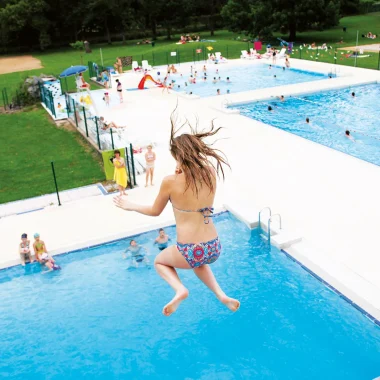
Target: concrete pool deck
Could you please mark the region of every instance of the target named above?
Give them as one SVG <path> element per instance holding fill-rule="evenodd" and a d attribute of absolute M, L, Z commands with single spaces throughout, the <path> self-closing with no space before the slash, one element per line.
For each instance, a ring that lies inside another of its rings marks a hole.
<path fill-rule="evenodd" d="M 219 187 L 215 205 L 217 209 L 237 200 L 245 207 L 259 210 L 267 205 L 281 214 L 284 227 L 299 234 L 304 239 L 286 250 L 323 278 L 332 281 L 335 287 L 380 320 L 380 259 L 378 244 L 380 205 L 380 167 L 374 165 L 237 114 L 226 114 L 222 112 L 222 96 L 195 100 L 179 97 L 175 94 L 162 94 L 161 88 L 142 91 L 130 91 L 125 94 L 125 103 L 110 111 L 115 118 L 124 117 L 131 128 L 149 136 L 157 142 L 158 157 L 156 167 L 156 186 L 144 189 L 144 176 L 139 177 L 139 187 L 129 192 L 131 201 L 151 203 L 158 192 L 160 180 L 167 174 L 173 172 L 175 165 L 167 149 L 170 130 L 169 118 L 178 101 L 178 110 L 181 117 L 187 116 L 193 122 L 198 115 L 201 127 L 208 126 L 213 118 L 223 128 L 217 146 L 225 152 L 233 169 L 226 172 L 226 182 Z M 112 196 L 99 195 L 23 215 L 16 215 L 0 219 L 0 237 L 3 248 L 0 257 L 0 266 L 4 267 L 19 260 L 17 248 L 21 233 L 26 232 L 31 236 L 38 231 L 50 251 L 62 252 L 129 235 L 173 223 L 173 215 L 169 204 L 160 217 L 151 218 L 117 209 L 112 204 Z M 337 66 L 339 78 L 229 95 L 234 103 L 267 98 L 281 94 L 287 95 L 296 91 L 314 91 L 379 81 L 380 73 L 369 70 Z M 292 67 L 328 73 L 334 66 L 320 63 L 291 59 Z M 124 89 L 133 84 L 137 85 L 140 76 L 134 73 L 123 78 Z M 228 64 L 255 64 L 255 60 Z M 187 65 L 181 64 L 181 69 Z"/>

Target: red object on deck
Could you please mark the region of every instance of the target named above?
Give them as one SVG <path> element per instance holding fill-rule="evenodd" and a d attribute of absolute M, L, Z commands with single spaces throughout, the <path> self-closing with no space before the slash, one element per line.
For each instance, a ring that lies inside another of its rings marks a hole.
<path fill-rule="evenodd" d="M 144 89 L 145 82 L 146 80 L 150 80 L 154 82 L 158 87 L 163 87 L 163 84 L 158 82 L 153 79 L 151 75 L 147 74 L 148 75 L 144 75 L 144 76 L 141 80 L 138 85 L 138 89 Z"/>
<path fill-rule="evenodd" d="M 255 41 L 254 44 L 254 48 L 256 51 L 260 51 L 262 48 L 262 42 L 260 41 Z"/>

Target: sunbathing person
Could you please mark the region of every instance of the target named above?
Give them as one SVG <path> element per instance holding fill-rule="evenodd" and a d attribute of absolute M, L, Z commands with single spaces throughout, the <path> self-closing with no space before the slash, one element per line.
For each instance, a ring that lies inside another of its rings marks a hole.
<path fill-rule="evenodd" d="M 116 123 L 112 122 L 106 122 L 104 117 L 102 115 L 99 119 L 98 125 L 100 129 L 104 131 L 111 128 L 123 128 L 119 126 Z"/>

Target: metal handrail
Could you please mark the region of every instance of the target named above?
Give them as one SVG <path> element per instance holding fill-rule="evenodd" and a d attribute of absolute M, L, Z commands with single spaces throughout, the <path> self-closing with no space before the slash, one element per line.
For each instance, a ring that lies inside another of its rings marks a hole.
<path fill-rule="evenodd" d="M 259 215 L 259 221 L 258 225 L 260 229 L 261 225 L 261 214 L 264 210 L 268 209 L 269 210 L 269 214 L 270 218 L 272 216 L 272 212 L 270 207 L 268 206 L 260 210 Z"/>
<path fill-rule="evenodd" d="M 271 234 L 270 225 L 273 217 L 277 216 L 279 219 L 280 230 L 281 228 L 282 230 L 282 222 L 281 215 L 279 213 L 271 215 L 269 219 L 268 220 L 268 241 L 270 245 L 270 240 Z"/>

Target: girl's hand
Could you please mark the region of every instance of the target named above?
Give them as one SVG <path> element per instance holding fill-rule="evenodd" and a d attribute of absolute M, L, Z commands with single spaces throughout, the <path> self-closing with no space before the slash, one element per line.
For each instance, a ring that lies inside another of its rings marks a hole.
<path fill-rule="evenodd" d="M 127 199 L 119 196 L 117 196 L 113 199 L 115 206 L 128 211 L 134 211 L 135 209 L 135 205 Z"/>

